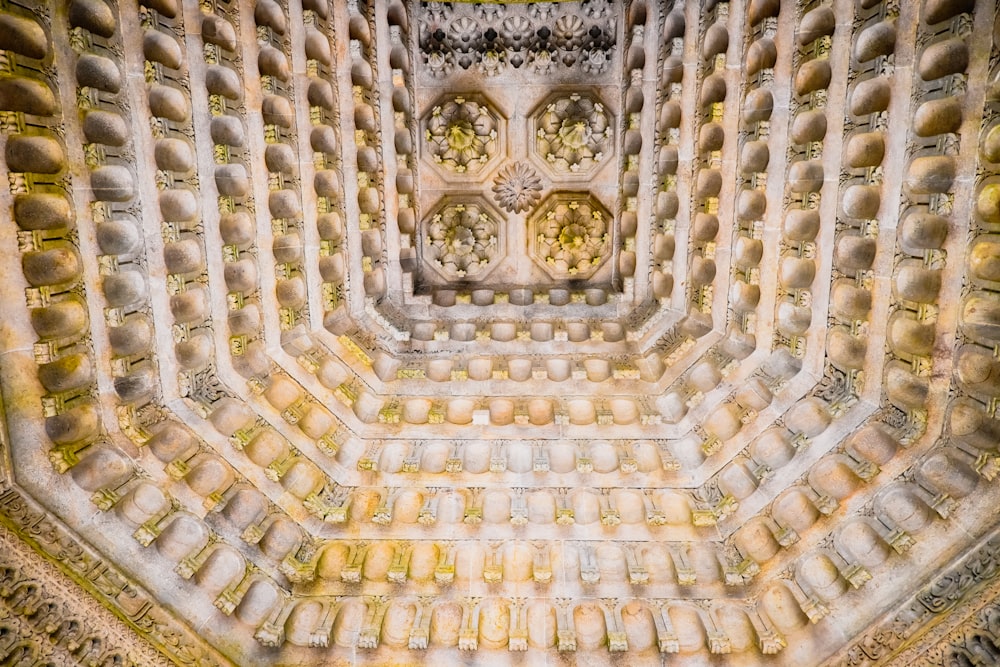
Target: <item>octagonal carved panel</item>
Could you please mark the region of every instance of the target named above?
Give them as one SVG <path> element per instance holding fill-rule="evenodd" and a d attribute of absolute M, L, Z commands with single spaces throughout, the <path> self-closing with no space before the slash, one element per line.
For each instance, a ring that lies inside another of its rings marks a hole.
<path fill-rule="evenodd" d="M 503 154 L 504 120 L 494 106 L 480 94 L 465 95 L 449 95 L 442 98 L 430 109 L 422 122 L 424 158 L 445 174 L 481 177 Z"/>
<path fill-rule="evenodd" d="M 529 128 L 534 140 L 531 144 L 531 153 L 542 165 L 556 177 L 582 177 L 590 174 L 614 154 L 614 117 L 597 95 L 589 92 L 559 92 L 545 99 L 532 115 Z"/>
<path fill-rule="evenodd" d="M 590 277 L 611 253 L 613 217 L 596 198 L 588 193 L 556 193 L 549 197 L 539 208 L 529 222 L 529 254 L 554 278 L 578 279 Z"/>
<path fill-rule="evenodd" d="M 483 278 L 503 256 L 504 250 L 502 217 L 480 197 L 445 198 L 429 215 L 422 228 L 423 256 L 426 264 L 446 279 L 453 280 L 466 280 Z"/>

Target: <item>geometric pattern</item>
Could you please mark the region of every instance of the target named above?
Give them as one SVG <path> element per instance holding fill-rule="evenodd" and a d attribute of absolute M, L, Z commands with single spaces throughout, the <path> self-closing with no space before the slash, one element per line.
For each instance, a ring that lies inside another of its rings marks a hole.
<path fill-rule="evenodd" d="M 11 266 L 0 286 L 1 522 L 65 572 L 144 639 L 114 655 L 93 644 L 90 654 L 36 619 L 41 590 L 67 590 L 36 564 L 2 563 L 0 653 L 4 660 L 148 660 L 149 644 L 178 664 L 531 663 L 566 660 L 580 664 L 870 664 L 914 649 L 879 632 L 949 609 L 975 589 L 967 576 L 929 578 L 950 562 L 978 583 L 993 579 L 1000 436 L 1000 62 L 996 6 L 985 0 L 816 0 L 476 2 L 232 0 L 0 0 L 0 253 Z M 934 650 L 974 664 L 996 654 L 994 612 L 988 605 L 961 612 L 981 629 Z"/>

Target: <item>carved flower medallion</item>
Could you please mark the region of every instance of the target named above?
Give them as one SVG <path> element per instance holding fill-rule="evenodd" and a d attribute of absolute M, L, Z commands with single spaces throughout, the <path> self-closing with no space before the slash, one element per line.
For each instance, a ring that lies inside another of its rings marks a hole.
<path fill-rule="evenodd" d="M 528 210 L 536 205 L 540 199 L 542 187 L 542 181 L 532 168 L 523 163 L 515 163 L 506 166 L 502 169 L 494 180 L 493 192 L 496 201 L 501 208 L 509 212 L 518 213 Z"/>

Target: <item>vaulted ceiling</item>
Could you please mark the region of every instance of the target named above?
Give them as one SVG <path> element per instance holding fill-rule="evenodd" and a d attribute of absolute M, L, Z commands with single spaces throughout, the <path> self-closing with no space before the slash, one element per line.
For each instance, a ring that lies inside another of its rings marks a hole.
<path fill-rule="evenodd" d="M 999 569 L 996 474 L 1000 471 L 1000 58 L 995 4 L 982 0 L 422 2 L 411 0 L 0 0 L 1 253 L 0 384 L 4 427 L 0 490 L 0 657 L 16 664 L 409 664 L 862 665 L 960 656 L 970 665 L 1000 652 L 987 608 Z M 977 649 L 940 637 L 980 613 Z"/>

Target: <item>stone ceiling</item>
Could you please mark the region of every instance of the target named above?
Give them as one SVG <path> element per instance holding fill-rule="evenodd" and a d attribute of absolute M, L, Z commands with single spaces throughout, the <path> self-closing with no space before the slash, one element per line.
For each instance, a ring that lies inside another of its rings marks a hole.
<path fill-rule="evenodd" d="M 511 664 L 644 665 L 995 664 L 1000 658 L 1000 543 L 995 479 L 1000 466 L 1000 32 L 989 0 L 704 0 L 592 0 L 495 3 L 352 0 L 0 0 L 1 254 L 9 266 L 1 281 L 0 658 L 6 664 L 196 665 Z"/>

